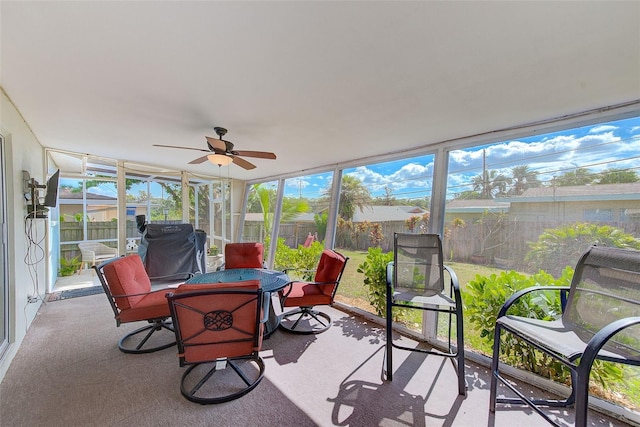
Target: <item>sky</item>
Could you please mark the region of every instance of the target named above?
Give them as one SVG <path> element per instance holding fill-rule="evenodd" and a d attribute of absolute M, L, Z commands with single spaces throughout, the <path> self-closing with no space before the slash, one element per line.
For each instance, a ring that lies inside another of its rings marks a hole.
<path fill-rule="evenodd" d="M 551 183 L 553 178 L 579 167 L 585 167 L 591 172 L 600 172 L 610 168 L 632 168 L 640 173 L 640 117 L 517 139 L 504 141 L 489 145 L 454 151 L 450 154 L 448 189 L 449 197 L 455 193 L 473 189 L 469 184 L 473 177 L 481 175 L 483 167 L 483 150 L 487 169 L 510 176 L 513 167 L 525 165 L 538 174 L 538 179 L 544 183 Z M 369 189 L 372 196 L 376 198 L 385 194 L 385 187 L 389 188 L 397 199 L 408 198 L 429 197 L 433 172 L 433 156 L 429 155 L 405 160 L 358 167 L 346 170 L 345 174 L 355 176 Z M 317 176 L 307 176 L 288 180 L 285 194 L 290 196 L 302 195 L 311 198 L 318 197 L 326 188 L 331 179 L 331 173 Z"/>
<path fill-rule="evenodd" d="M 454 151 L 450 154 L 448 189 L 449 199 L 454 193 L 471 190 L 470 181 L 482 173 L 484 152 L 486 168 L 511 177 L 512 167 L 523 165 L 536 172 L 540 181 L 550 183 L 554 178 L 578 167 L 584 167 L 593 172 L 598 172 L 611 168 L 632 168 L 640 173 L 640 117 L 628 119 L 518 139 L 504 141 L 489 145 Z M 397 199 L 430 197 L 433 172 L 433 155 L 426 155 L 418 157 L 347 169 L 344 174 L 356 177 L 367 187 L 373 197 L 384 196 L 386 187 Z M 321 197 L 326 191 L 332 179 L 332 172 L 299 177 L 286 180 L 285 195 L 292 197 L 302 196 L 311 199 Z M 116 197 L 114 185 L 105 184 L 91 190 L 96 193 Z M 153 196 L 161 197 L 159 186 L 156 186 L 152 191 Z M 133 187 L 134 195 L 140 190 L 146 190 L 146 186 Z M 69 180 L 61 179 L 61 185 L 67 184 Z"/>

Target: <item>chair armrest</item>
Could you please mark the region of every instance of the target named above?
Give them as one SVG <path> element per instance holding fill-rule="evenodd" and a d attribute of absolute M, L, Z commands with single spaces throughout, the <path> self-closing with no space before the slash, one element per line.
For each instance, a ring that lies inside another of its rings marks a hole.
<path fill-rule="evenodd" d="M 497 319 L 501 317 L 505 316 L 508 310 L 518 299 L 527 294 L 532 292 L 543 291 L 555 290 L 562 291 L 569 291 L 570 287 L 566 286 L 534 286 L 519 291 L 512 295 L 504 304 L 500 310 L 498 314 Z"/>
<path fill-rule="evenodd" d="M 448 272 L 451 282 L 451 286 L 455 292 L 459 292 L 460 288 L 458 279 L 456 274 L 452 268 L 445 265 L 443 265 L 443 269 Z"/>
<path fill-rule="evenodd" d="M 87 249 L 81 249 L 82 261 L 93 262 L 95 262 L 96 258 L 96 254 L 95 251 Z"/>
<path fill-rule="evenodd" d="M 393 274 L 394 262 L 392 261 L 388 263 L 386 267 L 386 281 L 388 286 L 390 286 L 392 284 L 393 280 Z"/>
<path fill-rule="evenodd" d="M 265 323 L 268 321 L 269 317 L 270 306 L 271 300 L 271 293 L 269 292 L 263 292 L 262 312 L 263 314 L 262 318 L 259 323 Z"/>
<path fill-rule="evenodd" d="M 626 317 L 612 322 L 598 331 L 589 341 L 580 361 L 580 366 L 581 370 L 584 362 L 587 364 L 589 370 L 599 352 L 602 348 L 613 336 L 627 328 L 640 324 L 640 316 L 634 317 Z M 634 350 L 639 353 L 640 350 Z"/>

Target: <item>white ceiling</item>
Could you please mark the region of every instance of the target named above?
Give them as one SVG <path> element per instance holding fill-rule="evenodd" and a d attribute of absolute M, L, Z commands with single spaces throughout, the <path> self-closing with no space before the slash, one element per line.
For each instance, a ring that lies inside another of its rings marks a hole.
<path fill-rule="evenodd" d="M 250 172 L 232 164 L 230 177 L 254 179 L 403 150 L 640 99 L 640 2 L 400 2 L 317 2 L 221 2 L 203 1 L 1 2 L 0 7 L 1 85 L 44 146 L 218 176 L 218 167 L 207 162 L 196 166 L 186 164 L 202 154 L 195 151 L 151 147 L 154 143 L 205 149 L 205 135 L 215 137 L 214 125 L 229 128 L 226 138 L 235 143 L 236 149 L 274 151 L 278 160 L 251 159 L 258 167 Z"/>

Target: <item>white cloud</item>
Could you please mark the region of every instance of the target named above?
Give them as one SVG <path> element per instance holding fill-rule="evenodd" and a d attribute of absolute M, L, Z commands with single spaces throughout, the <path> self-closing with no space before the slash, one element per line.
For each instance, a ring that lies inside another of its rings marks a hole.
<path fill-rule="evenodd" d="M 600 125 L 602 126 L 597 126 L 589 130 L 589 133 L 593 134 L 594 133 L 598 133 L 615 131 L 615 130 L 619 128 L 617 126 L 609 125 Z"/>

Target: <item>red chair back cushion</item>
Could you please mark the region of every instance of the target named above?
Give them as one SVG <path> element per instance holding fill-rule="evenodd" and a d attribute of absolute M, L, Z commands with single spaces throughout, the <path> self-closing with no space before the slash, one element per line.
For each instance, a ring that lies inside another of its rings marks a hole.
<path fill-rule="evenodd" d="M 225 269 L 248 268 L 263 268 L 263 254 L 264 248 L 262 243 L 230 243 L 225 246 Z"/>
<path fill-rule="evenodd" d="M 346 262 L 345 258 L 339 254 L 331 250 L 323 250 L 315 276 L 315 282 L 334 282 L 339 280 L 342 271 Z M 322 286 L 322 292 L 327 295 L 331 295 L 334 289 L 337 285 L 337 283 L 332 285 Z"/>
<path fill-rule="evenodd" d="M 112 295 L 115 297 L 116 304 L 120 310 L 126 310 L 135 306 L 138 302 L 144 298 L 144 295 L 124 297 L 116 297 L 119 295 L 143 294 L 151 291 L 151 284 L 141 259 L 138 254 L 132 254 L 115 260 L 104 266 L 103 271 L 105 278 Z"/>
<path fill-rule="evenodd" d="M 181 340 L 184 346 L 183 352 L 180 356 L 187 363 L 197 363 L 211 361 L 221 358 L 249 355 L 260 349 L 262 338 L 262 324 L 258 324 L 256 304 L 260 304 L 254 294 L 196 294 L 201 291 L 216 290 L 256 290 L 260 288 L 259 279 L 239 282 L 204 284 L 182 284 L 175 290 L 174 295 L 193 293 L 193 297 L 180 298 L 175 305 L 175 309 Z"/>

